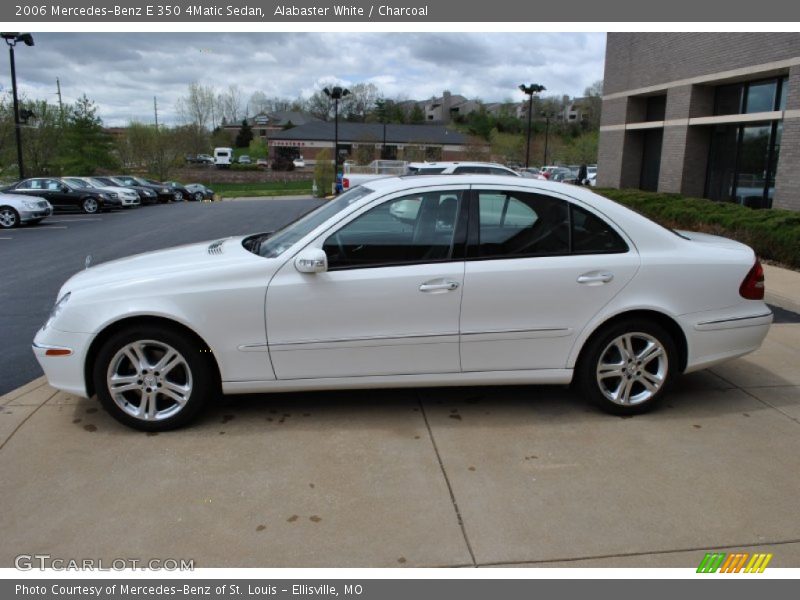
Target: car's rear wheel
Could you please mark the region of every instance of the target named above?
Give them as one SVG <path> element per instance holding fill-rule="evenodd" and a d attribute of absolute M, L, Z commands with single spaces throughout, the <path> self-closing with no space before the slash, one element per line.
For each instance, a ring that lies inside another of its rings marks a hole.
<path fill-rule="evenodd" d="M 630 415 L 645 412 L 656 406 L 671 383 L 678 369 L 678 355 L 675 342 L 667 331 L 656 323 L 641 319 L 627 319 L 610 325 L 592 338 L 585 349 L 579 362 L 576 373 L 578 388 L 586 398 L 611 414 Z"/>
<path fill-rule="evenodd" d="M 203 193 L 198 191 L 199 192 L 195 192 L 193 196 L 194 200 L 199 202 L 203 200 L 204 198 Z"/>
<path fill-rule="evenodd" d="M 19 225 L 20 221 L 19 215 L 14 208 L 8 206 L 0 207 L 0 228 L 7 229 L 15 228 Z"/>
<path fill-rule="evenodd" d="M 99 203 L 96 199 L 91 197 L 88 197 L 83 199 L 81 206 L 82 211 L 86 214 L 93 214 L 97 213 L 100 207 Z"/>
<path fill-rule="evenodd" d="M 187 423 L 199 413 L 215 388 L 208 351 L 190 337 L 176 331 L 150 326 L 139 326 L 126 329 L 111 337 L 99 351 L 93 370 L 94 385 L 101 403 L 113 417 L 124 424 L 140 430 L 155 431 L 174 429 Z"/>

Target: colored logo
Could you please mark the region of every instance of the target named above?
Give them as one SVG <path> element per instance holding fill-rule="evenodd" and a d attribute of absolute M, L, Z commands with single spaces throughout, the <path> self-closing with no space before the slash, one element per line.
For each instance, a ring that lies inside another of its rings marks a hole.
<path fill-rule="evenodd" d="M 696 570 L 697 573 L 763 573 L 774 555 L 770 553 L 757 553 L 753 554 L 745 553 L 706 553 L 703 559 Z"/>

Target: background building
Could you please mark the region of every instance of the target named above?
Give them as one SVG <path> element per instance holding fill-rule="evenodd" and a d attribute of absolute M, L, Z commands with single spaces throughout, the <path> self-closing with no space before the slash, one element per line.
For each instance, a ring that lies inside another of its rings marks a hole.
<path fill-rule="evenodd" d="M 800 33 L 608 33 L 599 148 L 598 185 L 661 191 L 735 202 L 754 207 L 779 207 L 800 210 Z"/>
<path fill-rule="evenodd" d="M 407 160 L 464 160 L 471 147 L 469 138 L 464 134 L 441 125 L 418 125 L 339 122 L 339 157 L 346 158 L 360 154 L 365 154 L 364 163 L 381 155 L 385 158 Z M 335 133 L 333 122 L 313 121 L 304 125 L 271 134 L 269 150 L 271 158 L 275 159 L 275 153 L 281 148 L 289 148 L 295 156 L 300 155 L 312 165 L 321 150 L 328 149 L 329 159 L 332 159 Z"/>

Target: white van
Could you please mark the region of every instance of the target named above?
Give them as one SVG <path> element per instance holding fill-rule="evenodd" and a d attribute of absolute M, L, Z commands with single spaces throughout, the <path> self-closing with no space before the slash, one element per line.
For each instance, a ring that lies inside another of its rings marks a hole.
<path fill-rule="evenodd" d="M 225 147 L 217 147 L 214 151 L 214 164 L 219 168 L 227 168 L 231 165 L 233 158 L 233 149 Z"/>

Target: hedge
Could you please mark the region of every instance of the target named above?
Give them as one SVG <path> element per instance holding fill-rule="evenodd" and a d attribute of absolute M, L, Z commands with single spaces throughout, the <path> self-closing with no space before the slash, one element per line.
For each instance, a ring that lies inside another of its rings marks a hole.
<path fill-rule="evenodd" d="M 800 269 L 800 212 L 774 208 L 757 210 L 726 202 L 717 202 L 705 199 L 684 197 L 678 194 L 658 193 L 627 189 L 621 190 L 604 188 L 594 190 L 599 194 L 618 202 L 663 225 L 672 228 L 705 232 L 735 239 L 752 247 L 759 257 L 780 263 L 794 269 Z"/>

